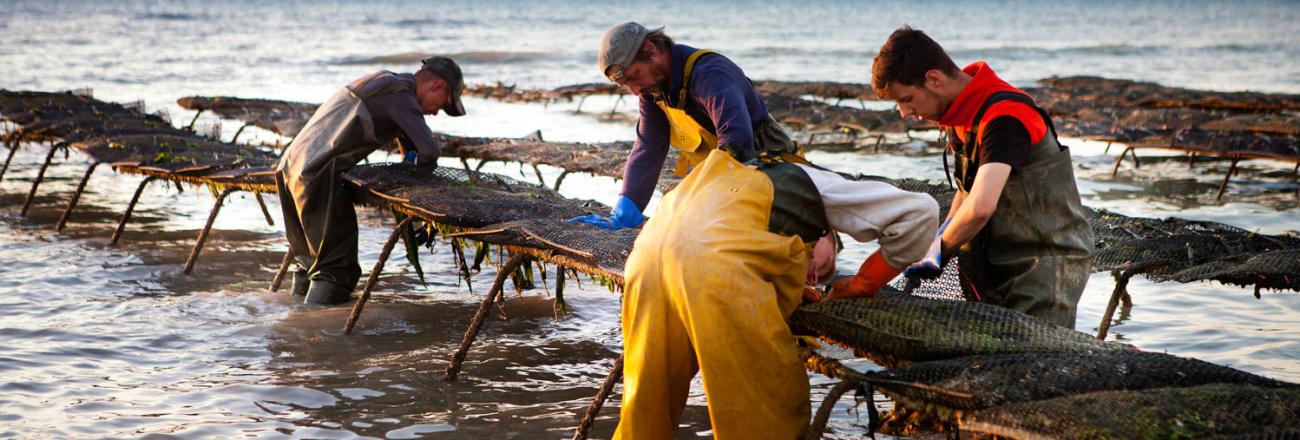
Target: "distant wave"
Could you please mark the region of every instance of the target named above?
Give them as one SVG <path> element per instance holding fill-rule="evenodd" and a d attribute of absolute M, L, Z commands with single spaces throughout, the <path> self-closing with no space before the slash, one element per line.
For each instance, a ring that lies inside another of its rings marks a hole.
<path fill-rule="evenodd" d="M 401 19 L 391 22 L 392 25 L 402 27 L 442 26 L 459 26 L 480 24 L 481 22 L 475 19 L 458 19 L 436 18 L 420 18 L 416 19 Z"/>
<path fill-rule="evenodd" d="M 515 51 L 468 51 L 450 54 L 432 54 L 423 52 L 414 51 L 370 57 L 348 57 L 340 60 L 338 64 L 351 65 L 388 64 L 403 64 L 416 63 L 431 56 L 438 55 L 447 56 L 462 64 L 471 63 L 512 63 L 533 61 L 553 57 L 555 53 L 545 52 Z"/>
<path fill-rule="evenodd" d="M 1059 54 L 1123 55 L 1140 55 L 1153 53 L 1168 49 L 1168 46 L 1153 45 L 1104 44 L 1065 46 L 1059 47 L 1012 45 L 950 50 L 950 54 L 956 58 L 978 58 L 998 56 L 1004 56 L 1008 57 Z"/>
<path fill-rule="evenodd" d="M 737 55 L 764 56 L 801 56 L 805 55 L 824 56 L 847 57 L 858 57 L 874 55 L 874 52 L 863 49 L 826 49 L 814 47 L 770 46 L 762 46 L 749 49 L 738 51 Z"/>
<path fill-rule="evenodd" d="M 1242 53 L 1264 53 L 1285 51 L 1287 48 L 1272 44 L 1228 43 L 1221 43 L 1198 46 L 1144 45 L 1121 44 L 1100 44 L 1065 46 L 1058 47 L 1013 45 L 978 48 L 966 48 L 949 51 L 956 58 L 1017 57 L 1021 56 L 1072 55 L 1148 56 L 1170 51 L 1183 52 L 1219 52 Z"/>
<path fill-rule="evenodd" d="M 1252 53 L 1258 53 L 1281 52 L 1293 49 L 1285 46 L 1272 44 L 1252 44 L 1230 43 L 1222 43 L 1202 47 L 1199 49 L 1204 49 L 1227 52 Z"/>
<path fill-rule="evenodd" d="M 191 21 L 203 18 L 197 15 L 182 13 L 145 13 L 136 15 L 136 19 L 149 20 L 178 21 Z"/>

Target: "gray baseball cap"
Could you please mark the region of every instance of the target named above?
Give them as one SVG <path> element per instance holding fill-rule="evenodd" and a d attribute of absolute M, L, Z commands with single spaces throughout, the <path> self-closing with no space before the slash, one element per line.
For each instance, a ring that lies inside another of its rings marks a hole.
<path fill-rule="evenodd" d="M 606 74 L 613 81 L 617 82 L 616 75 L 608 75 L 609 67 L 616 65 L 625 69 L 632 63 L 640 49 L 645 38 L 649 34 L 663 29 L 663 27 L 649 29 L 636 22 L 626 22 L 612 27 L 604 35 L 601 41 L 598 57 L 598 61 L 602 74 Z"/>
<path fill-rule="evenodd" d="M 463 78 L 461 70 L 455 61 L 450 58 L 441 56 L 436 56 L 422 60 L 422 69 L 426 70 L 436 75 L 447 83 L 447 87 L 451 91 L 450 104 L 448 107 L 443 109 L 446 114 L 453 117 L 463 116 L 466 113 L 461 100 L 461 95 L 464 88 Z"/>

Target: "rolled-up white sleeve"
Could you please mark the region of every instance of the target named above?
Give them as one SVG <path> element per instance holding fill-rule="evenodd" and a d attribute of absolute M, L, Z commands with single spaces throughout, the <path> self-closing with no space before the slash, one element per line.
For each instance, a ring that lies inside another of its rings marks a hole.
<path fill-rule="evenodd" d="M 905 267 L 921 259 L 927 251 L 935 236 L 939 222 L 937 202 L 927 194 L 905 191 L 885 182 L 849 180 L 836 173 L 800 165 L 812 180 L 821 195 L 829 224 L 833 230 L 847 234 L 860 242 L 878 240 L 884 257 L 893 267 Z"/>

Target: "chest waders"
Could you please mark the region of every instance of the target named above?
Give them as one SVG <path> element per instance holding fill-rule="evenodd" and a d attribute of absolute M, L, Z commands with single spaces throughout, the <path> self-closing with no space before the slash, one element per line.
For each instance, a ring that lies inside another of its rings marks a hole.
<path fill-rule="evenodd" d="M 286 237 L 298 265 L 294 278 L 294 293 L 304 295 L 311 291 L 307 301 L 324 304 L 345 302 L 358 282 L 361 271 L 357 258 L 357 225 L 352 196 L 337 176 L 341 172 L 353 166 L 381 145 L 375 134 L 372 117 L 364 103 L 364 99 L 402 89 L 404 84 L 396 84 L 361 95 L 355 92 L 383 73 L 377 73 L 341 90 L 320 106 L 283 154 L 277 165 L 276 182 L 283 212 Z"/>
<path fill-rule="evenodd" d="M 974 142 L 974 148 L 965 148 L 958 132 L 949 128 L 949 146 L 955 153 L 954 179 L 962 195 L 968 194 L 974 181 L 977 164 L 974 156 L 979 150 L 978 127 L 985 112 L 993 103 L 1010 100 L 1024 103 L 1039 111 L 1050 131 L 1036 144 L 1031 146 L 1022 165 L 1014 169 L 1004 186 L 995 211 L 983 229 L 961 249 L 959 262 L 963 288 L 969 297 L 1005 306 L 1068 328 L 1074 328 L 1076 306 L 1088 279 L 1094 248 L 1093 234 L 1087 222 L 1076 184 L 1069 149 L 1059 143 L 1051 118 L 1025 95 L 1012 92 L 999 92 L 989 96 L 976 115 L 966 142 Z"/>
<path fill-rule="evenodd" d="M 692 168 L 703 162 L 712 150 L 719 148 L 716 134 L 702 125 L 684 109 L 690 98 L 689 92 L 694 65 L 701 56 L 716 53 L 710 50 L 702 49 L 693 52 L 688 56 L 683 69 L 683 83 L 675 106 L 660 98 L 654 102 L 665 114 L 669 124 L 669 144 L 680 151 L 680 155 L 674 170 L 674 175 L 685 178 Z M 766 118 L 754 124 L 753 131 L 754 143 L 762 162 L 780 161 L 790 163 L 808 164 L 802 152 L 776 120 L 769 114 Z"/>

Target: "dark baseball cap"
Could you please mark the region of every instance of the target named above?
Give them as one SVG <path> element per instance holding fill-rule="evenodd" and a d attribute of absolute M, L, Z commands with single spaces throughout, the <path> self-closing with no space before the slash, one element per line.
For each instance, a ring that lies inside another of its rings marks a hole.
<path fill-rule="evenodd" d="M 447 115 L 455 117 L 463 116 L 465 112 L 461 99 L 461 95 L 464 88 L 462 71 L 455 61 L 450 58 L 441 56 L 436 56 L 422 60 L 422 69 L 429 71 L 445 81 L 451 94 L 449 107 L 442 109 Z"/>

